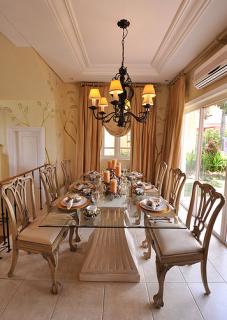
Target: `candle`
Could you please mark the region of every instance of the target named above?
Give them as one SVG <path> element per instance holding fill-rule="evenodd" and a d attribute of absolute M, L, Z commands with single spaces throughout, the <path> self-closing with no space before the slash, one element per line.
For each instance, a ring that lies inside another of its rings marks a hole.
<path fill-rule="evenodd" d="M 115 172 L 117 177 L 121 177 L 121 163 L 117 163 L 119 164 L 116 166 L 116 168 Z"/>
<path fill-rule="evenodd" d="M 116 179 L 112 179 L 110 182 L 110 192 L 115 193 L 116 195 L 117 191 L 117 180 Z"/>
<path fill-rule="evenodd" d="M 110 171 L 106 170 L 105 172 L 104 170 L 104 182 L 109 183 L 110 181 Z"/>
<path fill-rule="evenodd" d="M 113 160 L 112 161 L 112 169 L 115 169 L 117 164 L 117 160 L 115 159 Z"/>
<path fill-rule="evenodd" d="M 108 169 L 111 169 L 112 167 L 112 161 L 108 161 Z"/>

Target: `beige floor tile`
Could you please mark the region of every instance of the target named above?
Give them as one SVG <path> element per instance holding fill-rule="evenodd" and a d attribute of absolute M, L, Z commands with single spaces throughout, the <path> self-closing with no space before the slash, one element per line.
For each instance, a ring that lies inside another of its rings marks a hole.
<path fill-rule="evenodd" d="M 12 298 L 15 293 L 18 289 L 22 282 L 22 280 L 3 279 L 1 279 L 0 282 L 0 314 L 2 313 L 5 308 Z"/>
<path fill-rule="evenodd" d="M 180 267 L 180 269 L 187 283 L 188 282 L 202 282 L 200 268 L 200 263 L 198 263 L 190 266 L 186 266 Z M 208 260 L 207 267 L 207 272 L 208 282 L 223 282 L 224 280 L 210 262 Z"/>
<path fill-rule="evenodd" d="M 32 280 L 34 281 L 25 280 L 19 287 L 17 291 L 11 299 L 9 303 L 3 313 L 2 312 L 1 320 L 26 320 L 30 319 L 35 320 L 49 320 L 54 310 L 58 297 L 59 296 L 50 294 L 50 282 L 46 281 L 40 281 Z"/>
<path fill-rule="evenodd" d="M 153 304 L 153 295 L 157 293 L 158 285 L 154 283 L 153 284 L 149 283 L 147 285 L 150 297 L 151 302 L 151 306 L 154 320 L 199 320 L 203 319 L 199 310 L 194 300 L 186 283 L 165 283 L 164 292 L 164 307 L 160 308 L 161 309 L 156 309 Z"/>
<path fill-rule="evenodd" d="M 149 303 L 148 295 L 145 283 L 132 284 L 114 283 L 104 285 L 105 287 L 104 310 L 103 316 L 103 320 L 136 320 L 141 319 L 145 320 L 147 319 L 152 320 L 152 314 Z"/>
<path fill-rule="evenodd" d="M 68 283 L 64 283 L 64 289 L 59 297 L 58 301 L 51 320 L 69 320 L 73 319 L 78 320 L 100 320 L 102 317 L 103 304 L 104 290 L 104 285 L 95 283 L 83 283 L 72 282 Z"/>
<path fill-rule="evenodd" d="M 226 320 L 227 318 L 227 284 L 225 283 L 210 283 L 209 285 L 211 292 L 210 296 L 204 295 L 204 290 L 202 284 L 196 283 L 190 283 L 189 286 L 196 301 L 196 302 L 200 309 L 204 318 L 207 320 Z"/>

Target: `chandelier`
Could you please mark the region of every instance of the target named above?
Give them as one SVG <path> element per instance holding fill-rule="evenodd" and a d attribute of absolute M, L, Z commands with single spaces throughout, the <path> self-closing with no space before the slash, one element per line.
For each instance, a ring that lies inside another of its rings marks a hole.
<path fill-rule="evenodd" d="M 127 71 L 127 69 L 124 65 L 125 55 L 124 57 L 125 45 L 125 39 L 128 33 L 128 29 L 130 22 L 125 19 L 121 19 L 117 24 L 123 31 L 122 38 L 122 61 L 121 66 L 118 73 L 114 77 L 110 83 L 109 92 L 112 98 L 111 103 L 113 107 L 113 111 L 109 113 L 105 113 L 105 108 L 108 107 L 108 103 L 106 97 L 101 97 L 99 89 L 95 88 L 90 89 L 89 98 L 92 102 L 92 105 L 89 107 L 93 112 L 94 117 L 98 120 L 102 120 L 102 124 L 107 123 L 111 121 L 111 119 L 120 127 L 125 127 L 127 123 L 131 122 L 131 117 L 142 123 L 146 121 L 150 109 L 153 104 L 153 98 L 156 96 L 153 84 L 148 84 L 144 86 L 142 97 L 143 99 L 142 106 L 143 110 L 137 115 L 131 112 L 131 108 L 130 103 L 134 95 L 134 93 L 132 81 Z"/>

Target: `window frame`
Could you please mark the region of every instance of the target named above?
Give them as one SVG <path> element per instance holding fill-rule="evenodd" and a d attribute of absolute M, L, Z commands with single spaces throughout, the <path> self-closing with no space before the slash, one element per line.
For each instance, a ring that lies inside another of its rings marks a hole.
<path fill-rule="evenodd" d="M 117 159 L 122 160 L 128 161 L 130 160 L 131 152 L 131 139 L 130 142 L 130 148 L 124 147 L 126 148 L 120 148 L 120 137 L 113 136 L 114 138 L 114 148 L 110 147 L 111 148 L 105 147 L 104 148 L 105 140 L 105 130 L 108 132 L 106 128 L 104 127 L 103 126 L 103 131 L 102 133 L 103 137 L 103 141 L 101 151 L 101 159 L 113 159 L 113 157 Z M 120 150 L 122 149 L 129 149 L 130 153 L 129 152 L 129 157 L 124 157 L 120 154 Z M 114 155 L 104 155 L 104 149 L 114 149 Z M 129 130 L 130 134 L 132 133 Z"/>

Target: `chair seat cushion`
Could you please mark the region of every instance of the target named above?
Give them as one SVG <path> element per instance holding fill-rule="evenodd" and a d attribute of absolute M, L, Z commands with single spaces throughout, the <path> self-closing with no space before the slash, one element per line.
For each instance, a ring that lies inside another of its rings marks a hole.
<path fill-rule="evenodd" d="M 51 246 L 55 241 L 61 232 L 62 231 L 62 227 L 39 227 L 40 224 L 43 218 L 44 217 L 41 217 L 31 222 L 19 235 L 17 240 L 29 242 L 42 244 L 45 245 L 49 245 Z"/>
<path fill-rule="evenodd" d="M 187 254 L 194 254 L 201 253 L 203 249 L 202 248 L 202 247 L 197 240 L 196 240 L 188 229 L 154 229 L 153 228 L 152 233 L 155 243 L 159 250 L 160 255 L 163 256 L 169 256 Z"/>

